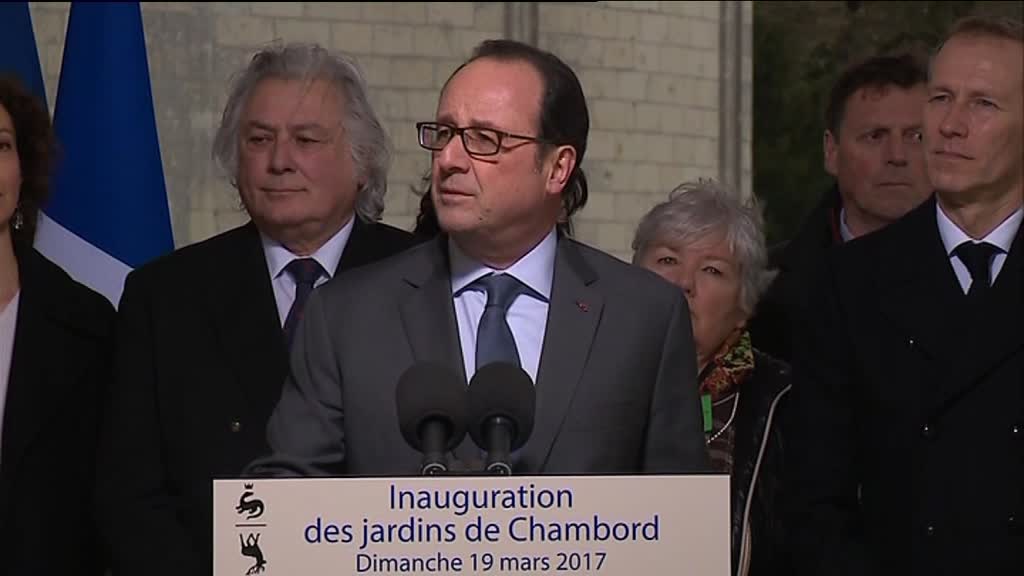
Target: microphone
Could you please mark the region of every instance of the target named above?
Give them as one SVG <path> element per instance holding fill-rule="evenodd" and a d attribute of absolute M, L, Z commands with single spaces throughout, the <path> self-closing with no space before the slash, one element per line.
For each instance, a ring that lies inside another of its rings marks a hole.
<path fill-rule="evenodd" d="M 511 475 L 510 454 L 524 445 L 532 432 L 534 421 L 536 394 L 532 380 L 526 372 L 512 364 L 499 362 L 486 365 L 478 370 L 471 380 L 468 392 L 469 414 L 469 433 L 475 443 L 487 453 L 486 472 L 498 475 Z"/>
<path fill-rule="evenodd" d="M 450 370 L 440 365 L 428 363 L 417 363 L 408 369 L 399 379 L 396 389 L 396 405 L 400 430 L 407 443 L 416 450 L 424 454 L 420 475 L 438 475 L 448 472 L 448 465 L 445 454 L 460 444 L 465 437 L 468 408 L 466 388 Z"/>

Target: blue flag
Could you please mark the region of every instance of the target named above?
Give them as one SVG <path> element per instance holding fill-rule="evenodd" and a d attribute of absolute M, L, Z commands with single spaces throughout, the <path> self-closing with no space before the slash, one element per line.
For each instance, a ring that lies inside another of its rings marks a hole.
<path fill-rule="evenodd" d="M 17 77 L 25 87 L 38 97 L 45 105 L 46 100 L 45 86 L 42 77 L 37 47 L 34 35 L 28 2 L 0 2 L 0 75 Z"/>
<path fill-rule="evenodd" d="M 71 5 L 54 117 L 55 129 L 61 148 L 49 203 L 43 208 L 36 240 L 37 248 L 80 281 L 108 297 L 117 306 L 126 274 L 132 269 L 174 248 L 156 126 L 141 12 L 138 3 L 99 3 L 75 2 Z"/>

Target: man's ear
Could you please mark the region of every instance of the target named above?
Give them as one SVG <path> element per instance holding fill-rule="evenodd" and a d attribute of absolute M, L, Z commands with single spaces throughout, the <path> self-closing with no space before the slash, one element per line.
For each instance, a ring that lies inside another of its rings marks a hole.
<path fill-rule="evenodd" d="M 835 178 L 838 172 L 838 150 L 839 144 L 838 139 L 838 135 L 833 134 L 831 130 L 825 130 L 824 135 L 823 149 L 824 155 L 824 170 Z"/>
<path fill-rule="evenodd" d="M 560 195 L 565 187 L 573 172 L 577 163 L 577 156 L 575 148 L 569 145 L 562 145 L 557 147 L 551 156 L 550 165 L 546 185 L 549 194 Z"/>

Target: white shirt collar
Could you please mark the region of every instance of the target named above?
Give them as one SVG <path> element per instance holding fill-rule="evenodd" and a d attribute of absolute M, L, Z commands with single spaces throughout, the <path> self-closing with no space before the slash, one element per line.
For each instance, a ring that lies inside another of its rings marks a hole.
<path fill-rule="evenodd" d="M 488 274 L 497 272 L 510 274 L 527 286 L 550 301 L 551 290 L 557 243 L 557 234 L 554 227 L 538 245 L 508 268 L 501 271 L 489 267 L 470 257 L 449 237 L 448 246 L 450 259 L 452 292 L 455 296 L 464 288 L 476 280 Z"/>
<path fill-rule="evenodd" d="M 952 256 L 954 250 L 961 244 L 968 241 L 977 242 L 987 242 L 1000 248 L 1004 253 L 1008 253 L 1024 216 L 1024 207 L 1018 209 L 981 240 L 976 241 L 959 228 L 945 213 L 938 201 L 936 204 L 937 220 L 940 236 L 948 256 Z"/>
<path fill-rule="evenodd" d="M 311 255 L 325 270 L 329 278 L 333 277 L 352 231 L 356 217 L 354 214 L 344 226 L 315 252 Z M 276 279 L 290 262 L 298 257 L 279 242 L 270 238 L 261 231 L 260 235 L 266 260 L 271 278 Z"/>
<path fill-rule="evenodd" d="M 846 222 L 846 213 L 845 208 L 842 208 L 839 217 L 839 226 L 840 236 L 843 242 L 848 242 L 852 240 L 855 236 L 849 228 Z"/>

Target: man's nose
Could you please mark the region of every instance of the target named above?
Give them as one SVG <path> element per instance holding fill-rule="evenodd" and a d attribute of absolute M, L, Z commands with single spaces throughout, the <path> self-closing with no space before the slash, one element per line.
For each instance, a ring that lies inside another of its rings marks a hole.
<path fill-rule="evenodd" d="M 446 173 L 457 172 L 463 172 L 468 169 L 470 157 L 459 134 L 454 134 L 442 149 L 434 152 L 434 161 L 437 168 Z"/>
<path fill-rule="evenodd" d="M 906 166 L 908 157 L 907 150 L 907 143 L 905 138 L 890 138 L 886 147 L 886 160 L 888 164 L 899 166 Z"/>
<path fill-rule="evenodd" d="M 966 112 L 961 104 L 953 102 L 948 108 L 942 116 L 939 126 L 939 131 L 941 135 L 948 138 L 957 137 L 963 137 L 967 135 L 967 124 L 965 120 Z"/>
<path fill-rule="evenodd" d="M 291 139 L 280 138 L 275 140 L 271 150 L 269 166 L 270 172 L 277 174 L 289 172 L 294 170 Z"/>

